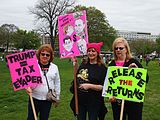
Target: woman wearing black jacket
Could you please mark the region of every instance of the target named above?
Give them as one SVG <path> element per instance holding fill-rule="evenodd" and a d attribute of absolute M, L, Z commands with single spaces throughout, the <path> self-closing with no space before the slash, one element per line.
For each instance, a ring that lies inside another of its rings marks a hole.
<path fill-rule="evenodd" d="M 123 38 L 118 38 L 113 42 L 113 46 L 112 46 L 114 53 L 114 58 L 109 64 L 109 66 L 114 66 L 127 67 L 132 68 L 130 67 L 143 68 L 141 64 L 135 59 L 132 56 L 130 50 L 130 48 L 127 41 Z M 127 120 L 125 119 L 128 118 L 128 120 L 142 120 L 142 116 L 143 102 L 138 102 L 128 101 L 126 99 L 124 105 L 123 120 Z M 113 97 L 112 97 L 108 100 L 111 102 L 112 106 L 112 108 L 114 120 L 118 120 L 120 119 L 121 105 L 121 100 L 117 99 Z M 148 83 L 149 78 L 147 74 L 146 82 Z"/>

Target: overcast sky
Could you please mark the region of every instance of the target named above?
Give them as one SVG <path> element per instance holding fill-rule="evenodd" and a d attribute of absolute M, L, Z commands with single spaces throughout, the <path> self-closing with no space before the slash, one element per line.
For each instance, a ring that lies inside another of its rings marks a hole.
<path fill-rule="evenodd" d="M 117 30 L 125 30 L 132 31 L 145 32 L 149 32 L 153 34 L 159 34 L 160 32 L 160 0 L 79 0 L 80 1 L 79 3 L 88 7 L 90 6 L 94 6 L 102 12 L 105 13 L 106 17 L 110 24 L 112 26 Z M 27 8 L 32 7 L 36 4 L 37 0 L 0 0 L 0 25 L 7 23 L 8 24 L 14 24 L 20 28 L 20 29 L 24 29 L 31 30 L 35 28 L 33 15 L 29 14 L 29 9 Z"/>

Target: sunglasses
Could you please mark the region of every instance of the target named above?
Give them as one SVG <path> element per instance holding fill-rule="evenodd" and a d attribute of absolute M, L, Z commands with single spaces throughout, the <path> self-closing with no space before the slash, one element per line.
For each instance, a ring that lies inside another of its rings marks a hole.
<path fill-rule="evenodd" d="M 115 50 L 119 50 L 117 49 L 122 50 L 125 48 L 123 47 L 116 47 Z"/>
<path fill-rule="evenodd" d="M 49 57 L 51 55 L 49 54 L 41 53 L 42 57 L 43 56 Z"/>

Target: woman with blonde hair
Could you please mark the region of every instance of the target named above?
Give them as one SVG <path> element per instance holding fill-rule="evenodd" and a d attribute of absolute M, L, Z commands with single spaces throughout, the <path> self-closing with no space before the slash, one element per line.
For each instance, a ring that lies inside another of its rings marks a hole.
<path fill-rule="evenodd" d="M 116 66 L 125 67 L 132 68 L 130 67 L 142 68 L 142 65 L 135 59 L 133 57 L 130 51 L 130 48 L 128 42 L 124 38 L 120 37 L 116 39 L 115 40 L 112 46 L 114 55 L 114 59 L 109 63 L 109 66 Z M 142 116 L 143 102 L 138 102 L 128 101 L 126 99 L 124 105 L 123 120 L 127 120 L 125 119 L 128 118 L 128 120 L 142 120 Z M 112 108 L 114 120 L 118 120 L 120 119 L 121 105 L 121 100 L 119 99 L 114 98 L 116 97 L 113 97 L 109 98 L 110 103 L 111 101 L 112 107 Z M 147 74 L 146 82 L 148 82 L 149 78 Z"/>

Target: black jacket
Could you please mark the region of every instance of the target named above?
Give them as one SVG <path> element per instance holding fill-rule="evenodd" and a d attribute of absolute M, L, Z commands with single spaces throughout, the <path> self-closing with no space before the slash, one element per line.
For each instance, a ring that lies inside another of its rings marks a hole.
<path fill-rule="evenodd" d="M 133 58 L 129 59 L 131 60 L 125 61 L 125 62 L 123 66 L 124 67 L 128 67 L 130 64 L 135 63 L 138 67 L 139 68 L 143 68 L 143 66 L 139 63 L 140 62 Z M 116 66 L 115 60 L 112 60 L 109 64 L 108 66 Z M 146 78 L 146 83 L 148 83 L 149 79 L 148 72 Z"/>

